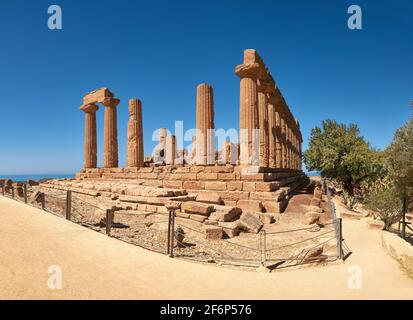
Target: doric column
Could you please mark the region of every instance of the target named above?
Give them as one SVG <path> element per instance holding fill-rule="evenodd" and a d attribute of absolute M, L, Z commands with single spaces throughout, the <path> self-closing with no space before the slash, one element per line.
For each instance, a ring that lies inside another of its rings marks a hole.
<path fill-rule="evenodd" d="M 118 167 L 118 148 L 117 125 L 117 112 L 116 108 L 120 101 L 119 99 L 113 98 L 106 98 L 101 102 L 105 106 L 104 117 L 104 168 L 114 168 Z"/>
<path fill-rule="evenodd" d="M 96 125 L 96 111 L 98 110 L 98 106 L 94 104 L 88 104 L 83 106 L 79 109 L 85 112 L 85 116 L 84 139 L 84 168 L 97 168 L 97 148 Z"/>
<path fill-rule="evenodd" d="M 276 111 L 275 113 L 274 103 L 273 99 L 269 99 L 268 104 L 268 123 L 269 141 L 268 145 L 269 153 L 269 167 L 273 168 L 277 167 L 276 159 L 277 159 L 276 149 L 277 147 L 276 143 L 277 143 L 276 117 Z"/>
<path fill-rule="evenodd" d="M 129 99 L 129 117 L 127 139 L 127 167 L 144 167 L 144 152 L 143 139 L 142 116 L 142 105 L 140 99 Z"/>
<path fill-rule="evenodd" d="M 291 123 L 289 118 L 287 118 L 286 125 L 287 123 L 286 132 L 286 137 L 287 155 L 287 168 L 290 169 L 291 169 L 292 156 L 291 141 Z"/>
<path fill-rule="evenodd" d="M 201 165 L 209 165 L 215 163 L 214 132 L 214 113 L 213 90 L 210 85 L 204 83 L 197 86 L 196 108 L 196 164 Z"/>
<path fill-rule="evenodd" d="M 259 123 L 257 84 L 258 74 L 260 70 L 260 65 L 257 63 L 250 63 L 237 66 L 235 72 L 240 78 L 240 130 L 239 134 L 240 148 L 240 165 L 258 165 L 259 163 L 258 159 L 259 147 L 259 136 L 258 131 Z"/>
<path fill-rule="evenodd" d="M 165 146 L 165 164 L 170 165 L 171 165 L 175 164 L 176 152 L 176 139 L 175 135 L 170 135 L 166 137 Z"/>
<path fill-rule="evenodd" d="M 269 137 L 271 137 L 272 126 L 269 126 L 269 120 L 271 116 L 273 121 L 273 115 L 270 114 L 270 110 L 273 114 L 273 108 L 271 111 L 269 107 L 265 85 L 264 86 L 261 82 L 258 87 L 258 107 L 259 131 L 259 166 L 264 167 L 272 166 L 270 164 L 269 155 L 271 152 L 270 142 Z"/>
<path fill-rule="evenodd" d="M 297 145 L 298 161 L 298 165 L 297 169 L 300 170 L 302 170 L 302 139 L 300 127 L 300 123 L 299 123 L 298 119 L 296 119 L 297 135 Z"/>

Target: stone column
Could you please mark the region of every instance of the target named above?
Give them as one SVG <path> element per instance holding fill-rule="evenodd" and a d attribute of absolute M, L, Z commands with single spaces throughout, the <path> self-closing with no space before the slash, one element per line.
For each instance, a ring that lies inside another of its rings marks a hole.
<path fill-rule="evenodd" d="M 288 152 L 286 143 L 287 141 L 286 136 L 287 128 L 286 119 L 284 113 L 283 113 L 279 115 L 281 116 L 281 118 L 280 122 L 281 128 L 281 137 L 282 157 L 282 168 L 287 168 L 288 158 Z"/>
<path fill-rule="evenodd" d="M 101 102 L 105 106 L 104 117 L 104 168 L 118 168 L 118 148 L 117 125 L 117 112 L 116 108 L 120 101 L 119 99 L 111 98 L 106 98 Z"/>
<path fill-rule="evenodd" d="M 213 90 L 210 85 L 204 83 L 197 86 L 196 108 L 196 164 L 201 165 L 209 165 L 215 163 L 214 132 L 214 121 Z"/>
<path fill-rule="evenodd" d="M 127 139 L 127 167 L 144 167 L 144 152 L 143 139 L 142 116 L 142 105 L 140 99 L 129 99 L 129 116 Z"/>
<path fill-rule="evenodd" d="M 291 124 L 289 118 L 287 118 L 286 123 L 287 124 L 286 131 L 286 138 L 287 156 L 287 168 L 290 169 L 291 169 L 292 152 L 291 145 Z"/>
<path fill-rule="evenodd" d="M 270 111 L 266 93 L 262 92 L 261 85 L 258 88 L 258 106 L 259 116 L 258 115 L 259 122 L 259 167 L 269 167 L 269 162 L 270 144 L 269 137 L 272 136 L 268 134 L 272 131 L 272 127 L 269 127 L 269 119 L 271 116 L 273 121 L 273 109 L 271 110 Z M 272 115 L 268 114 L 271 111 Z"/>
<path fill-rule="evenodd" d="M 277 159 L 276 149 L 277 147 L 276 143 L 277 143 L 276 119 L 276 114 L 274 106 L 274 101 L 271 99 L 269 99 L 268 108 L 268 122 L 269 142 L 268 146 L 269 152 L 269 167 L 273 168 L 277 167 L 276 159 Z"/>
<path fill-rule="evenodd" d="M 165 146 L 165 164 L 169 165 L 173 165 L 175 164 L 176 152 L 176 136 L 174 135 L 170 135 L 166 137 Z"/>
<path fill-rule="evenodd" d="M 257 63 L 250 63 L 237 66 L 235 72 L 240 78 L 240 130 L 239 134 L 240 148 L 240 165 L 258 165 L 259 141 L 258 129 L 259 125 L 258 116 L 259 116 L 258 109 L 258 103 L 257 84 L 258 74 L 260 70 L 260 65 Z"/>
<path fill-rule="evenodd" d="M 79 109 L 85 112 L 85 116 L 84 139 L 84 168 L 97 168 L 97 147 L 96 124 L 96 111 L 98 110 L 98 106 L 94 104 L 88 104 L 83 106 Z"/>

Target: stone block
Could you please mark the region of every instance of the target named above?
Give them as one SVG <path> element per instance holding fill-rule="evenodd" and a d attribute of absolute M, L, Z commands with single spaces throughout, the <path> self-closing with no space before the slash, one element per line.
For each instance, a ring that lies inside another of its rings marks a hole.
<path fill-rule="evenodd" d="M 208 240 L 217 240 L 222 239 L 223 235 L 223 231 L 222 227 L 211 225 L 206 225 L 205 227 L 204 225 L 205 238 Z"/>
<path fill-rule="evenodd" d="M 262 212 L 263 210 L 263 205 L 261 201 L 257 200 L 240 200 L 237 202 L 237 206 L 244 212 Z"/>
<path fill-rule="evenodd" d="M 252 213 L 243 213 L 240 219 L 240 223 L 243 229 L 247 231 L 248 232 L 254 233 L 258 233 L 261 229 L 263 227 L 263 223 Z"/>
<path fill-rule="evenodd" d="M 258 217 L 260 221 L 264 224 L 272 224 L 275 220 L 273 215 L 268 213 L 258 213 Z"/>
<path fill-rule="evenodd" d="M 249 199 L 249 192 L 237 191 L 219 191 L 218 193 L 224 201 L 230 200 L 231 201 L 245 200 Z"/>
<path fill-rule="evenodd" d="M 278 190 L 279 188 L 278 184 L 274 182 L 256 182 L 255 187 L 255 191 L 260 192 L 270 192 Z"/>
<path fill-rule="evenodd" d="M 196 198 L 196 201 L 201 202 L 215 204 L 220 205 L 218 204 L 222 204 L 222 199 L 217 193 L 211 192 L 199 192 Z"/>
<path fill-rule="evenodd" d="M 189 219 L 202 223 L 204 223 L 206 221 L 207 217 L 204 215 L 194 214 L 190 214 L 190 215 Z"/>
<path fill-rule="evenodd" d="M 214 210 L 214 206 L 207 204 L 194 201 L 190 201 L 186 202 L 183 202 L 181 206 L 181 211 L 191 214 L 198 214 L 202 215 L 207 216 Z"/>
<path fill-rule="evenodd" d="M 285 198 L 286 194 L 284 190 L 277 190 L 279 191 L 271 192 L 251 192 L 250 195 L 250 199 L 253 200 L 275 201 L 277 202 L 281 201 Z"/>
<path fill-rule="evenodd" d="M 243 191 L 245 191 L 254 192 L 256 189 L 256 183 L 254 182 L 243 182 Z"/>
<path fill-rule="evenodd" d="M 223 222 L 231 222 L 239 219 L 241 215 L 242 211 L 240 208 L 236 207 L 222 206 L 217 206 L 216 204 L 215 208 L 215 212 L 211 213 L 209 217 L 210 220 L 213 220 Z"/>
<path fill-rule="evenodd" d="M 218 222 L 218 225 L 223 228 L 222 229 L 224 234 L 225 235 L 230 238 L 232 238 L 238 236 L 240 232 L 240 226 L 239 222 Z"/>
<path fill-rule="evenodd" d="M 223 191 L 227 190 L 227 184 L 226 182 L 216 181 L 209 181 L 205 182 L 205 189 L 208 190 L 212 190 Z"/>
<path fill-rule="evenodd" d="M 286 199 L 283 200 L 279 202 L 275 201 L 264 201 L 263 204 L 264 207 L 266 212 L 273 213 L 280 213 L 284 211 L 288 203 Z"/>
<path fill-rule="evenodd" d="M 242 191 L 243 189 L 243 182 L 239 181 L 240 182 L 236 181 L 237 182 L 233 181 L 231 182 L 227 182 L 227 190 L 230 191 Z"/>
<path fill-rule="evenodd" d="M 320 218 L 320 213 L 314 212 L 309 212 L 305 213 L 303 218 L 301 222 L 304 224 L 309 225 L 318 223 Z"/>
<path fill-rule="evenodd" d="M 216 173 L 199 173 L 197 174 L 196 175 L 196 179 L 199 180 L 203 181 L 208 180 L 218 180 L 218 174 Z"/>
<path fill-rule="evenodd" d="M 183 188 L 193 190 L 201 190 L 205 189 L 205 182 L 199 181 L 183 181 Z"/>
<path fill-rule="evenodd" d="M 102 88 L 93 91 L 83 96 L 83 104 L 85 105 L 102 102 L 105 98 L 113 98 L 113 95 L 108 88 Z"/>

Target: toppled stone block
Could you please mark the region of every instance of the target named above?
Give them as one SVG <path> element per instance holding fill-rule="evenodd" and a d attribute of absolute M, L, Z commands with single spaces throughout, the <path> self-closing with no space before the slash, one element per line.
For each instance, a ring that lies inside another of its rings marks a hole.
<path fill-rule="evenodd" d="M 266 212 L 275 213 L 280 213 L 284 211 L 287 206 L 288 202 L 286 199 L 283 200 L 279 202 L 275 201 L 265 201 L 263 204 L 264 207 Z"/>
<path fill-rule="evenodd" d="M 189 219 L 202 223 L 206 222 L 207 216 L 196 214 L 190 214 L 190 215 Z"/>
<path fill-rule="evenodd" d="M 216 193 L 210 192 L 201 192 L 197 194 L 196 201 L 201 202 L 215 204 L 219 205 L 223 202 L 221 197 Z"/>
<path fill-rule="evenodd" d="M 39 185 L 39 182 L 29 179 L 30 180 L 26 180 L 28 181 L 26 182 L 28 186 L 35 186 Z"/>
<path fill-rule="evenodd" d="M 191 214 L 196 214 L 208 216 L 214 210 L 214 206 L 207 204 L 193 201 L 189 201 L 187 202 L 183 202 L 181 205 L 181 211 Z"/>
<path fill-rule="evenodd" d="M 233 221 L 238 220 L 241 215 L 242 211 L 241 209 L 237 207 L 223 206 L 215 206 L 215 212 L 211 213 L 209 217 L 209 219 L 214 221 L 229 222 Z"/>
<path fill-rule="evenodd" d="M 320 213 L 314 212 L 306 212 L 302 220 L 302 223 L 308 225 L 315 224 L 319 222 L 320 217 Z"/>
<path fill-rule="evenodd" d="M 204 225 L 205 238 L 208 240 L 217 240 L 222 239 L 223 235 L 223 231 L 222 227 L 218 226 L 210 225 L 206 225 L 205 227 Z"/>
<path fill-rule="evenodd" d="M 239 200 L 237 203 L 237 207 L 241 208 L 243 212 L 262 212 L 263 210 L 263 206 L 261 201 L 257 200 Z"/>
<path fill-rule="evenodd" d="M 321 200 L 322 198 L 322 191 L 321 186 L 317 186 L 316 188 L 315 186 L 314 193 L 314 198 L 319 199 Z"/>
<path fill-rule="evenodd" d="M 275 220 L 273 215 L 268 213 L 258 213 L 258 217 L 260 221 L 264 224 L 272 224 Z"/>
<path fill-rule="evenodd" d="M 225 235 L 230 238 L 231 238 L 235 237 L 239 235 L 241 229 L 239 221 L 234 221 L 236 222 L 218 222 L 218 224 L 221 228 L 222 227 L 224 235 Z"/>
<path fill-rule="evenodd" d="M 41 203 L 44 199 L 45 196 L 43 192 L 37 191 L 36 191 L 31 195 L 30 200 L 30 202 L 33 203 Z"/>
<path fill-rule="evenodd" d="M 258 233 L 261 229 L 263 226 L 263 224 L 254 214 L 250 213 L 243 213 L 239 221 L 243 229 L 247 231 L 248 232 L 254 233 Z"/>

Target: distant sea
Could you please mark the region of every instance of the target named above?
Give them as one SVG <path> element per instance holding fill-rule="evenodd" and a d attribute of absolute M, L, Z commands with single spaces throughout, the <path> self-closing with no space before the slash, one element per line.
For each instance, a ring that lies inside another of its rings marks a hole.
<path fill-rule="evenodd" d="M 37 174 L 17 175 L 4 175 L 0 174 L 0 179 L 5 179 L 3 178 L 14 180 L 12 181 L 17 181 L 21 182 L 22 181 L 26 181 L 30 179 L 36 181 L 47 178 L 53 179 L 72 178 L 74 177 L 74 174 Z"/>

